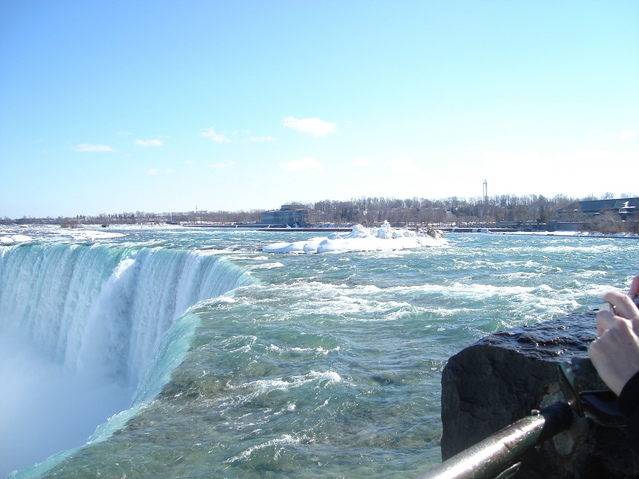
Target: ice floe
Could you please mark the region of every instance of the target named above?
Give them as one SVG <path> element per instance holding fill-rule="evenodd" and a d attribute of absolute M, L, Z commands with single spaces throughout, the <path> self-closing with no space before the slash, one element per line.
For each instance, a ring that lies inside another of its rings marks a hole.
<path fill-rule="evenodd" d="M 431 231 L 427 233 L 420 233 L 404 229 L 393 229 L 388 222 L 384 222 L 379 228 L 367 228 L 360 225 L 353 226 L 352 231 L 347 233 L 336 233 L 326 237 L 316 237 L 301 241 L 273 243 L 264 247 L 262 251 L 269 253 L 332 253 L 400 250 L 444 245 L 448 243 L 439 231 Z"/>
<path fill-rule="evenodd" d="M 0 244 L 7 245 L 9 245 L 19 243 L 23 243 L 32 241 L 31 237 L 27 235 L 23 235 L 15 234 L 17 235 L 5 236 L 0 236 Z"/>

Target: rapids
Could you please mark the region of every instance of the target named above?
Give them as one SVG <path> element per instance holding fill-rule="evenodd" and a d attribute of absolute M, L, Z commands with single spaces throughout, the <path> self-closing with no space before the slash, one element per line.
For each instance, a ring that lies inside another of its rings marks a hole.
<path fill-rule="evenodd" d="M 446 244 L 419 248 L 348 252 L 333 242 L 333 254 L 269 254 L 268 245 L 307 242 L 307 233 L 170 227 L 120 227 L 103 229 L 19 228 L 0 230 L 0 236 L 21 238 L 0 248 L 0 477 L 17 468 L 16 477 L 196 477 L 415 477 L 439 461 L 439 409 L 440 373 L 448 357 L 488 333 L 595 307 L 608 289 L 624 290 L 637 270 L 636 242 L 632 239 L 449 234 Z"/>

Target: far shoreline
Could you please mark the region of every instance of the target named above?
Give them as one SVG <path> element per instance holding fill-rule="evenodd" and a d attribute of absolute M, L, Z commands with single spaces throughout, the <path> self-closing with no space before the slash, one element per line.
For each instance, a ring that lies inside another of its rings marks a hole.
<path fill-rule="evenodd" d="M 274 233 L 348 233 L 353 231 L 353 227 L 359 225 L 291 227 L 283 227 L 279 226 L 267 227 L 262 224 L 221 225 L 209 224 L 174 224 L 165 222 L 152 224 L 147 223 L 103 225 L 97 224 L 80 224 L 69 228 L 59 224 L 43 224 L 38 222 L 25 224 L 0 224 L 0 246 L 8 246 L 30 242 L 31 238 L 24 234 L 30 228 L 58 229 L 72 236 L 74 232 L 78 233 L 83 230 L 88 231 L 103 231 L 105 235 L 100 238 L 104 239 L 115 233 L 107 234 L 108 230 L 124 230 L 140 228 L 167 228 L 202 229 L 226 231 L 234 229 L 238 230 Z M 445 235 L 466 234 L 472 235 L 519 236 L 529 236 L 559 238 L 623 239 L 635 240 L 639 239 L 639 235 L 630 233 L 622 233 L 616 234 L 566 230 L 558 231 L 505 231 L 482 227 L 471 227 L 467 225 L 463 227 L 422 227 L 395 225 L 392 229 L 420 230 L 424 233 L 427 229 L 438 230 Z"/>

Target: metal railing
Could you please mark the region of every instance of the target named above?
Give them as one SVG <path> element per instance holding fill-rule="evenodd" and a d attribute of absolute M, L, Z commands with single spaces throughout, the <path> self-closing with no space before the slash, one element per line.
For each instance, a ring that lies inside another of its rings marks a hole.
<path fill-rule="evenodd" d="M 485 479 L 498 477 L 503 474 L 516 464 L 518 459 L 523 453 L 547 439 L 569 428 L 572 422 L 573 414 L 572 408 L 567 403 L 558 403 L 538 411 L 534 411 L 531 415 L 519 420 L 440 464 L 417 479 Z"/>

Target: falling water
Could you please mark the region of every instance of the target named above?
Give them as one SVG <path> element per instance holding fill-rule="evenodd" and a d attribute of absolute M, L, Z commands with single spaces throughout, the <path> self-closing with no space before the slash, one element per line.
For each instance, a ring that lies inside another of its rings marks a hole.
<path fill-rule="evenodd" d="M 222 257 L 179 249 L 153 248 L 131 248 L 109 245 L 28 244 L 0 250 L 0 381 L 4 391 L 0 400 L 0 472 L 28 465 L 58 451 L 81 445 L 96 427 L 110 416 L 130 406 L 133 393 L 140 386 L 138 397 L 146 397 L 143 392 L 149 389 L 158 390 L 163 377 L 153 359 L 167 361 L 158 351 L 170 328 L 189 308 L 201 300 L 216 297 L 247 281 L 245 275 Z M 179 337 L 189 336 L 182 323 Z M 143 381 L 146 374 L 154 380 Z"/>

